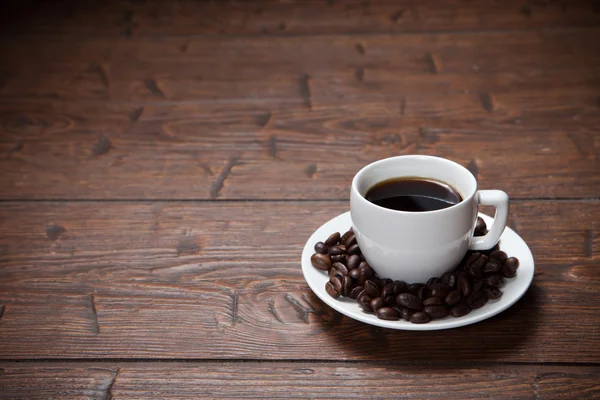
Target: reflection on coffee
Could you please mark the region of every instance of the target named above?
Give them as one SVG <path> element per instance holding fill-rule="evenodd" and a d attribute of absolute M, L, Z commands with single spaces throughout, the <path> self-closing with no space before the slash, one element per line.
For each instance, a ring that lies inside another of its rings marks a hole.
<path fill-rule="evenodd" d="M 436 180 L 417 177 L 402 177 L 387 180 L 377 183 L 368 190 L 365 196 L 367 200 L 379 206 L 393 210 L 413 212 L 433 211 L 443 209 L 459 203 L 463 200 L 460 194 L 448 184 Z"/>

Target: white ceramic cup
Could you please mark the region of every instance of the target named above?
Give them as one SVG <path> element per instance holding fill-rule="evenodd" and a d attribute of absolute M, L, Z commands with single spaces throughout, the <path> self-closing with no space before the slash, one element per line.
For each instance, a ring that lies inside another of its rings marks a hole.
<path fill-rule="evenodd" d="M 505 192 L 498 190 L 477 190 L 477 182 L 472 173 L 464 167 L 450 160 L 431 156 L 409 155 L 389 158 L 377 161 L 362 168 L 355 176 L 352 182 L 350 201 L 352 222 L 357 241 L 366 260 L 380 276 L 410 283 L 425 282 L 432 277 L 438 277 L 456 267 L 468 250 L 486 250 L 495 246 L 506 226 L 510 200 Z M 447 208 L 433 211 L 415 212 L 398 211 L 382 207 L 370 202 L 364 197 L 368 190 L 376 184 L 389 179 L 402 177 L 419 177 L 433 179 L 447 183 L 461 195 L 463 201 Z M 486 236 L 473 237 L 479 205 L 493 206 L 497 209 L 494 220 Z"/>

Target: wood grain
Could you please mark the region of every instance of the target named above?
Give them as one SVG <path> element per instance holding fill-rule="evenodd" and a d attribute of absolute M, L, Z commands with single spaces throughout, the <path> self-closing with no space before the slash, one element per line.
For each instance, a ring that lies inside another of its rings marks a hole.
<path fill-rule="evenodd" d="M 318 225 L 347 208 L 347 202 L 108 203 L 104 202 L 4 203 L 0 209 L 0 304 L 5 307 L 0 323 L 0 353 L 3 359 L 62 358 L 104 358 L 283 359 L 441 361 L 545 362 L 594 362 L 599 358 L 596 293 L 600 290 L 598 236 L 594 222 L 600 217 L 598 201 L 566 202 L 523 201 L 512 204 L 511 223 L 528 242 L 536 259 L 538 273 L 527 295 L 509 310 L 489 320 L 459 330 L 418 333 L 377 329 L 343 317 L 318 300 L 304 282 L 298 261 L 305 240 Z"/>
<path fill-rule="evenodd" d="M 228 35 L 296 35 L 338 33 L 349 34 L 371 32 L 393 33 L 434 31 L 516 29 L 594 25 L 600 22 L 597 7 L 591 1 L 546 1 L 542 2 L 518 1 L 445 1 L 441 3 L 433 1 L 334 1 L 288 2 L 264 1 L 242 2 L 197 2 L 191 1 L 163 2 L 154 0 L 141 2 L 125 1 L 113 1 L 109 3 L 83 3 L 70 0 L 56 4 L 41 2 L 9 2 L 0 32 L 5 33 L 83 35 L 108 35 L 129 38 L 141 35 L 160 36 L 213 34 Z"/>
<path fill-rule="evenodd" d="M 367 398 L 371 399 L 404 397 L 422 399 L 442 398 L 459 399 L 501 398 L 508 395 L 513 399 L 594 398 L 600 394 L 598 383 L 600 372 L 598 367 L 546 366 L 514 365 L 508 366 L 460 365 L 439 367 L 435 365 L 423 366 L 397 364 L 341 363 L 316 364 L 303 362 L 259 363 L 255 362 L 233 363 L 183 363 L 179 362 L 159 363 L 98 363 L 0 363 L 0 385 L 3 389 L 1 398 L 47 399 L 60 392 L 62 399 L 76 399 L 85 398 L 104 399 L 243 398 Z"/>

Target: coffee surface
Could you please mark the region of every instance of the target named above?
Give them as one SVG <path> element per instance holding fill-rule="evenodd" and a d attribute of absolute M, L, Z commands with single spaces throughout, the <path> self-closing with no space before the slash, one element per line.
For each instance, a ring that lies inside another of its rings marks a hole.
<path fill-rule="evenodd" d="M 394 178 L 377 183 L 368 190 L 365 197 L 368 201 L 385 208 L 401 211 L 416 212 L 431 211 L 443 209 L 459 203 L 463 200 L 459 193 L 448 184 L 438 181 L 430 179 L 414 177 L 404 177 L 400 178 Z"/>

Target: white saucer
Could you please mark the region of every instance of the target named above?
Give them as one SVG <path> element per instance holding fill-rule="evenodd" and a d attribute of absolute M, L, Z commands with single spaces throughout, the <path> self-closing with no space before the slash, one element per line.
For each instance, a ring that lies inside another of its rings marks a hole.
<path fill-rule="evenodd" d="M 353 319 L 369 324 L 386 328 L 405 330 L 437 330 L 454 328 L 471 324 L 487 319 L 507 309 L 519 300 L 528 289 L 532 281 L 534 273 L 534 262 L 532 254 L 526 243 L 518 234 L 507 226 L 500 240 L 500 248 L 510 256 L 518 257 L 520 263 L 516 277 L 511 279 L 506 279 L 502 288 L 503 296 L 499 299 L 489 301 L 484 307 L 474 310 L 464 317 L 456 318 L 450 316 L 443 319 L 435 320 L 425 324 L 414 324 L 404 320 L 392 321 L 378 319 L 374 314 L 364 312 L 358 305 L 356 301 L 349 298 L 334 299 L 325 292 L 325 285 L 329 278 L 325 271 L 318 270 L 312 266 L 310 259 L 314 251 L 314 245 L 319 241 L 323 241 L 332 233 L 336 232 L 345 233 L 352 225 L 350 212 L 346 212 L 326 222 L 312 234 L 305 246 L 302 255 L 302 268 L 305 279 L 312 291 L 325 303 L 337 311 Z M 492 221 L 492 217 L 479 213 L 489 226 Z"/>

